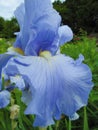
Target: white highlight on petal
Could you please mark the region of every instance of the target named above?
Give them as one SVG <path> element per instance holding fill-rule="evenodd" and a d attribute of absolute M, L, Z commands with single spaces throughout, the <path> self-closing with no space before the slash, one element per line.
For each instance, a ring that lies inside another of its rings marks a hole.
<path fill-rule="evenodd" d="M 73 115 L 68 118 L 71 120 L 77 120 L 79 117 L 80 116 L 76 113 L 73 114 Z"/>

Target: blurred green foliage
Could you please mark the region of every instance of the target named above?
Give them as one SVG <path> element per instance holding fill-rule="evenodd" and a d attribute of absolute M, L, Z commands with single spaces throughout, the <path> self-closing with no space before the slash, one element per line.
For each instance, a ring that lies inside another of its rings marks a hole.
<path fill-rule="evenodd" d="M 6 52 L 7 48 L 12 44 L 6 42 L 8 41 L 5 39 L 0 39 L 0 54 L 1 54 L 5 52 Z"/>
<path fill-rule="evenodd" d="M 15 39 L 12 38 L 8 40 L 9 39 L 1 38 L 0 39 L 0 54 L 1 54 L 7 51 L 7 50 L 13 43 Z"/>

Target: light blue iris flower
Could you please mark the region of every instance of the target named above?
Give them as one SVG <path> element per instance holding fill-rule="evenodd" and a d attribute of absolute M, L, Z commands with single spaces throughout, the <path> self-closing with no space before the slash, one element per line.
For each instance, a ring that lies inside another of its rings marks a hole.
<path fill-rule="evenodd" d="M 6 90 L 2 90 L 4 91 L 0 91 L 0 108 L 3 108 L 7 106 L 10 102 L 10 92 Z"/>
<path fill-rule="evenodd" d="M 7 62 L 12 56 L 4 54 L 1 54 L 0 57 L 0 108 L 3 108 L 7 106 L 10 102 L 10 93 L 6 90 L 1 90 L 3 89 L 2 86 L 2 77 L 1 73 L 2 69 L 6 64 Z"/>
<path fill-rule="evenodd" d="M 10 77 L 14 77 L 17 75 L 21 76 L 22 80 L 19 80 L 19 85 L 21 89 L 24 85 L 23 80 L 25 84 L 25 88 L 23 91 L 22 100 L 27 106 L 26 111 L 25 109 L 25 114 L 35 114 L 36 116 L 33 126 L 38 126 L 43 126 L 42 127 L 54 124 L 54 119 L 59 120 L 62 114 L 67 115 L 70 119 L 74 119 L 78 118 L 76 111 L 87 104 L 89 93 L 93 86 L 92 79 L 92 75 L 90 70 L 88 66 L 83 63 L 82 62 L 84 58 L 81 54 L 77 60 L 72 59 L 72 58 L 59 53 L 57 53 L 59 49 L 60 45 L 61 45 L 69 41 L 73 38 L 73 34 L 70 28 L 66 25 L 60 27 L 61 19 L 60 14 L 54 10 L 50 0 L 25 0 L 24 4 L 22 4 L 16 9 L 15 14 L 16 17 L 20 26 L 20 31 L 17 35 L 17 37 L 13 50 L 20 54 L 10 58 L 6 65 L 3 69 L 4 73 Z"/>
<path fill-rule="evenodd" d="M 4 108 L 5 107 L 9 104 L 10 100 L 10 93 L 6 90 L 2 90 L 2 83 L 0 79 L 0 108 Z"/>

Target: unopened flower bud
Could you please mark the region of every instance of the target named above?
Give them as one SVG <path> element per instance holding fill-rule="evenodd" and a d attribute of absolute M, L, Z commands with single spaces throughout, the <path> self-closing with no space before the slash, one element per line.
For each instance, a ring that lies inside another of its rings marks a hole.
<path fill-rule="evenodd" d="M 14 105 L 10 107 L 10 113 L 11 111 L 10 117 L 11 119 L 15 119 L 18 118 L 19 113 L 20 109 L 20 106 L 18 105 Z"/>

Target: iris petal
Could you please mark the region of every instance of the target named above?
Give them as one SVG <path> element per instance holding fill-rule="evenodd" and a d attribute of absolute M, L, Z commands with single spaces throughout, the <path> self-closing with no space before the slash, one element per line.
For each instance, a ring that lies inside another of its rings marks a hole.
<path fill-rule="evenodd" d="M 47 119 L 39 116 L 36 116 L 33 126 L 38 126 L 43 127 L 48 126 L 54 124 L 54 121 L 51 116 L 50 119 L 48 116 L 48 120 L 45 120 Z"/>
<path fill-rule="evenodd" d="M 36 22 L 38 18 L 43 15 L 43 13 L 47 11 L 48 9 L 52 9 L 52 5 L 50 0 L 43 0 L 43 2 L 40 0 L 33 0 L 33 2 L 30 0 L 25 0 L 25 6 L 27 19 L 29 23 L 29 27 L 31 22 L 32 24 L 33 20 L 36 24 L 35 20 Z"/>
<path fill-rule="evenodd" d="M 0 94 L 0 108 L 4 108 L 5 107 L 9 104 L 10 100 L 10 93 L 8 91 L 4 90 L 5 91 L 1 91 Z"/>
<path fill-rule="evenodd" d="M 32 36 L 29 41 L 26 47 L 25 53 L 27 54 L 25 55 L 32 55 L 31 49 L 32 51 L 35 50 L 38 54 L 39 50 L 45 50 L 50 46 L 51 46 L 57 34 L 57 30 L 60 24 L 61 19 L 60 18 L 59 14 L 54 10 L 52 10 L 54 9 L 50 10 L 44 14 L 37 20 L 39 21 L 36 21 L 36 25 L 33 25 L 32 27 L 33 31 L 33 35 L 31 32 L 31 36 Z M 36 30 L 36 36 L 34 40 L 34 37 L 34 30 Z M 52 22 L 53 21 L 55 22 Z"/>
<path fill-rule="evenodd" d="M 22 32 L 24 20 L 25 10 L 23 2 L 19 7 L 18 6 L 14 12 L 16 18 L 19 24 L 20 28 L 20 32 L 18 34 L 17 32 L 17 37 L 15 43 L 14 42 L 14 47 L 17 47 L 23 49 L 22 46 L 22 38 L 23 40 L 22 36 Z"/>
<path fill-rule="evenodd" d="M 21 76 L 17 75 L 15 76 L 10 76 L 10 80 L 12 84 L 14 83 L 16 87 L 17 87 L 21 90 L 24 90 L 25 86 L 24 80 L 23 80 Z"/>
<path fill-rule="evenodd" d="M 27 105 L 29 105 L 29 104 L 32 99 L 32 95 L 30 91 L 28 90 L 23 90 L 22 92 L 22 96 L 21 100 Z"/>
<path fill-rule="evenodd" d="M 14 47 L 18 47 L 25 51 L 26 55 L 37 55 L 39 48 L 43 50 L 44 49 L 48 46 L 51 45 L 54 40 L 55 37 L 59 26 L 60 26 L 61 18 L 60 16 L 53 8 L 50 0 L 43 0 L 43 2 L 39 0 L 33 0 L 33 2 L 30 0 L 29 1 L 25 0 L 25 15 L 24 12 L 24 5 L 19 6 L 15 12 L 16 17 L 18 20 L 20 27 L 20 32 L 17 37 L 15 44 L 14 42 Z M 21 14 L 21 18 L 20 16 Z"/>
<path fill-rule="evenodd" d="M 25 110 L 25 114 L 34 114 L 36 115 L 36 119 L 34 125 L 37 126 L 46 126 L 52 124 L 53 124 L 53 117 L 56 119 L 60 119 L 60 115 L 64 114 L 72 118 L 77 110 L 79 110 L 81 107 L 86 105 L 88 99 L 89 93 L 93 86 L 93 84 L 91 80 L 92 79 L 92 75 L 90 70 L 88 66 L 82 63 L 83 56 L 82 58 L 80 55 L 79 59 L 75 60 L 69 57 L 62 55 L 55 55 L 57 56 L 49 57 L 49 59 L 45 59 L 42 57 L 33 57 L 13 58 L 13 60 L 10 60 L 5 69 L 6 73 L 9 75 L 14 74 L 14 75 L 18 74 L 22 76 L 27 83 L 28 83 L 30 87 L 29 89 L 32 95 L 32 100 L 27 105 L 27 109 Z M 28 66 L 24 66 L 24 65 L 19 63 L 26 62 L 28 61 L 29 65 Z M 13 72 L 10 71 L 11 68 L 13 68 Z M 77 61 L 79 61 L 79 64 L 77 64 Z M 14 61 L 18 61 L 17 63 Z"/>
<path fill-rule="evenodd" d="M 57 35 L 51 45 L 50 45 L 46 48 L 44 49 L 46 50 L 50 52 L 51 52 L 52 55 L 55 55 L 59 48 L 59 36 Z"/>
<path fill-rule="evenodd" d="M 58 34 L 59 32 L 60 44 L 61 45 L 65 43 L 70 41 L 70 39 L 71 41 L 73 37 L 73 33 L 71 29 L 71 28 L 66 25 L 59 27 Z"/>
<path fill-rule="evenodd" d="M 1 54 L 0 57 L 0 79 L 1 77 L 1 73 L 2 69 L 6 64 L 8 61 L 12 56 L 12 55 L 5 54 Z"/>
<path fill-rule="evenodd" d="M 71 120 L 75 120 L 79 118 L 79 115 L 76 113 L 75 113 L 68 118 Z"/>
<path fill-rule="evenodd" d="M 23 49 L 22 46 L 22 35 L 20 31 L 17 35 L 16 41 L 15 41 L 13 46 L 17 48 Z"/>
<path fill-rule="evenodd" d="M 18 6 L 14 12 L 16 18 L 19 24 L 20 28 L 21 29 L 22 29 L 24 20 L 25 11 L 24 4 L 21 4 L 19 7 Z"/>

